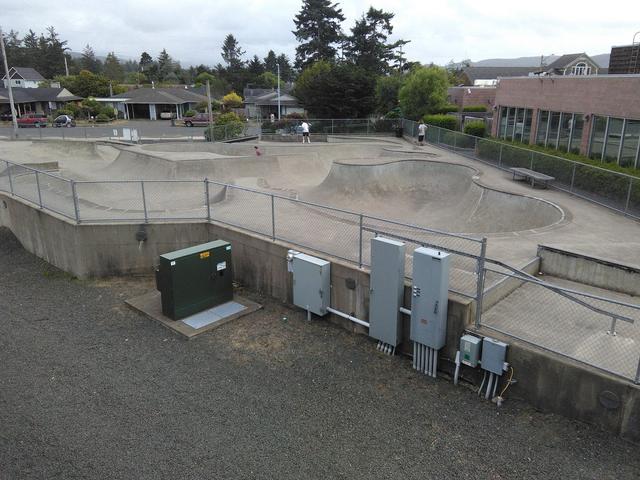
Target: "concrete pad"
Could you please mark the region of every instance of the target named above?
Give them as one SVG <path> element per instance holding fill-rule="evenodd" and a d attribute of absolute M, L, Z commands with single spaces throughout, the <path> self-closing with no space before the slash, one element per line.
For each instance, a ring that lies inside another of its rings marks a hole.
<path fill-rule="evenodd" d="M 234 301 L 222 304 L 177 321 L 162 314 L 160 291 L 153 291 L 141 296 L 126 300 L 125 303 L 135 310 L 143 314 L 147 317 L 162 324 L 162 325 L 188 339 L 192 339 L 199 335 L 212 330 L 231 321 L 259 310 L 262 306 L 243 297 L 234 296 Z"/>

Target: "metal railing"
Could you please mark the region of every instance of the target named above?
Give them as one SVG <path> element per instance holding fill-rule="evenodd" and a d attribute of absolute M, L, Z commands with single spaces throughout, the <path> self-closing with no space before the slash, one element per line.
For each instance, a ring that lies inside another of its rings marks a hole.
<path fill-rule="evenodd" d="M 477 137 L 431 125 L 428 125 L 425 141 L 453 151 L 463 156 L 489 164 L 506 171 L 514 167 L 524 167 L 554 177 L 554 181 L 550 182 L 550 186 L 631 217 L 640 220 L 640 178 L 630 175 L 540 152 L 522 147 L 507 144 L 490 139 Z M 417 137 L 417 123 L 410 120 L 403 120 L 405 135 Z"/>
<path fill-rule="evenodd" d="M 488 258 L 485 270 L 499 280 L 484 292 L 485 299 L 496 293 L 500 294 L 482 315 L 480 326 L 505 334 L 544 349 L 640 384 L 640 306 L 619 298 L 605 297 L 597 293 L 577 290 L 571 287 L 557 284 L 563 280 L 554 279 L 554 283 L 550 283 Z"/>

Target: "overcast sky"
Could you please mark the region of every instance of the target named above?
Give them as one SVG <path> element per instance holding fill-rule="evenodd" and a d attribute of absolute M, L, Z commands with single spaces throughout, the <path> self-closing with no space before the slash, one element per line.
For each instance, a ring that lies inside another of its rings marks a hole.
<path fill-rule="evenodd" d="M 88 42 L 100 56 L 114 50 L 119 56 L 139 59 L 141 51 L 148 51 L 154 58 L 163 47 L 184 66 L 203 63 L 211 66 L 221 61 L 220 48 L 225 35 L 231 32 L 238 39 L 248 59 L 255 53 L 262 59 L 270 49 L 294 57 L 296 42 L 291 32 L 294 28 L 293 18 L 300 10 L 302 0 L 106 0 L 22 1 L 0 0 L 0 24 L 4 30 L 14 29 L 23 34 L 30 28 L 38 33 L 53 24 L 72 50 L 80 52 Z M 342 30 L 348 31 L 356 20 L 370 5 L 395 13 L 393 37 L 412 41 L 405 48 L 407 59 L 427 63 L 445 64 L 450 60 L 500 58 L 584 52 L 591 54 L 608 53 L 611 46 L 631 43 L 634 32 L 640 29 L 640 2 L 636 0 L 608 0 L 604 3 L 580 0 L 538 0 L 534 2 L 458 0 L 435 1 L 395 0 L 346 0 L 339 3 L 346 17 Z"/>

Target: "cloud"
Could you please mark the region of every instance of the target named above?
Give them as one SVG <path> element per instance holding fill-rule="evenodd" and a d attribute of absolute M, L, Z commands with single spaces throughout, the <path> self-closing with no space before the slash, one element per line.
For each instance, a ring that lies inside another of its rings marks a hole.
<path fill-rule="evenodd" d="M 27 2 L 3 2 L 2 26 L 6 30 L 14 29 L 24 33 L 30 28 L 39 33 L 52 24 L 73 51 L 80 51 L 88 43 L 101 55 L 113 50 L 122 58 L 138 58 L 143 50 L 155 57 L 164 47 L 174 57 L 186 65 L 203 63 L 213 65 L 221 61 L 220 48 L 225 36 L 233 32 L 249 58 L 255 54 L 262 58 L 270 49 L 294 57 L 296 42 L 291 32 L 294 28 L 293 18 L 301 8 L 302 0 L 246 0 L 242 2 L 227 0 L 208 1 L 204 0 L 135 0 L 88 1 L 70 0 L 58 2 L 36 0 Z M 611 46 L 630 43 L 632 35 L 637 29 L 634 18 L 619 15 L 628 6 L 625 0 L 608 0 L 606 10 L 597 4 L 573 0 L 563 2 L 544 0 L 533 3 L 498 0 L 484 2 L 457 0 L 437 3 L 402 0 L 353 0 L 339 3 L 347 19 L 342 28 L 347 33 L 355 21 L 371 6 L 395 13 L 393 39 L 403 38 L 412 41 L 403 49 L 410 60 L 443 64 L 452 60 L 558 54 L 585 51 L 592 54 L 609 52 Z"/>

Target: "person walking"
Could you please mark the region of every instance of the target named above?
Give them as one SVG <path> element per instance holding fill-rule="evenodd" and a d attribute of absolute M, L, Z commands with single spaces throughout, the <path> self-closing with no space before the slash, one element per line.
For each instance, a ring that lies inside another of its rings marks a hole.
<path fill-rule="evenodd" d="M 418 144 L 422 146 L 424 144 L 424 140 L 427 128 L 427 127 L 422 120 L 421 122 L 418 126 Z"/>
<path fill-rule="evenodd" d="M 310 139 L 310 125 L 305 121 L 301 124 L 303 138 L 302 139 L 302 143 L 304 144 L 306 138 L 307 143 L 311 144 Z"/>

